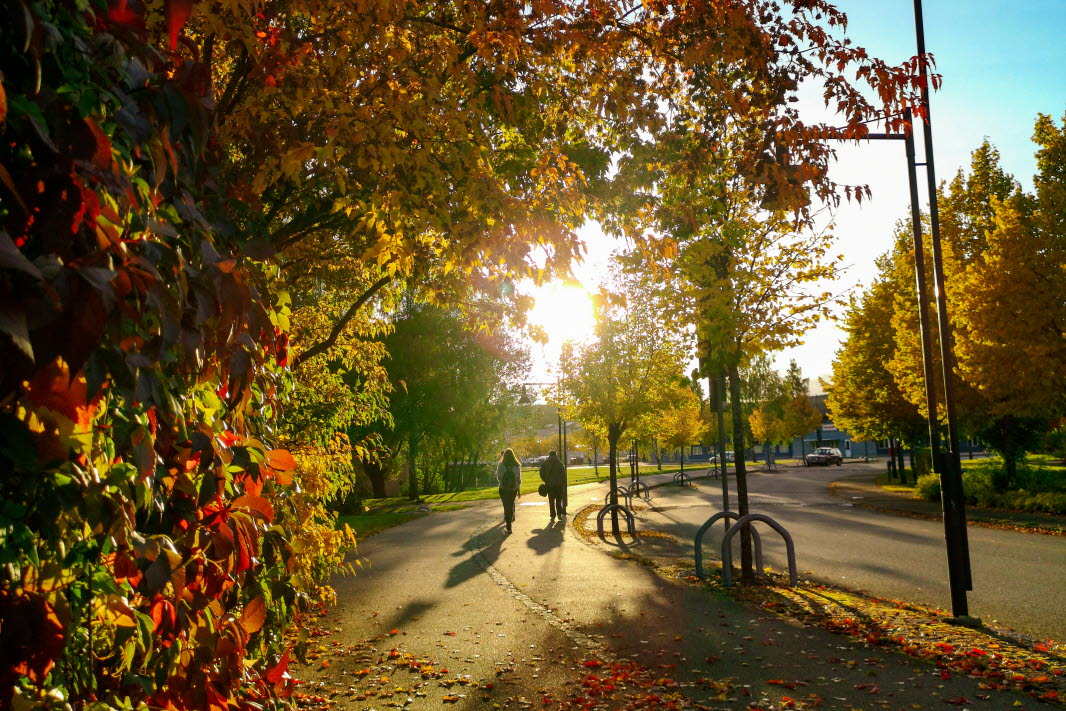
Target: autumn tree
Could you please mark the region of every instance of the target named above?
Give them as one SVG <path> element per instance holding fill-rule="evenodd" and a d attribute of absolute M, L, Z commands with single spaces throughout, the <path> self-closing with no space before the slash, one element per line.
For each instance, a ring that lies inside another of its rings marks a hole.
<path fill-rule="evenodd" d="M 758 356 L 799 343 L 807 330 L 828 315 L 834 295 L 811 286 L 836 275 L 839 258 L 831 253 L 831 240 L 823 231 L 803 229 L 794 214 L 762 209 L 763 201 L 750 193 L 735 170 L 732 151 L 741 151 L 747 134 L 739 127 L 706 130 L 694 116 L 679 126 L 672 140 L 648 149 L 648 153 L 624 162 L 618 179 L 627 181 L 638 218 L 616 220 L 609 225 L 639 243 L 632 259 L 654 280 L 650 287 L 673 322 L 692 324 L 698 339 L 699 356 L 708 376 L 728 373 L 740 514 L 748 512 L 744 455 L 748 417 L 744 411 L 741 369 Z M 751 574 L 750 545 L 743 546 L 742 569 Z M 686 170 L 684 165 L 705 165 L 703 172 Z M 646 235 L 643 224 L 654 224 L 655 231 Z"/>
<path fill-rule="evenodd" d="M 1045 115 L 1036 124 L 1038 174 L 1034 180 L 1036 196 L 1017 194 L 991 203 L 992 220 L 982 234 L 982 247 L 955 280 L 954 302 L 961 328 L 957 349 L 959 376 L 980 394 L 987 423 L 981 434 L 1003 457 L 1006 470 L 994 482 L 1000 491 L 1016 483 L 1016 462 L 1033 446 L 1052 418 L 1062 415 L 1066 404 L 1066 300 L 1066 237 L 1062 197 L 1066 192 L 1066 138 L 1063 130 Z"/>
<path fill-rule="evenodd" d="M 801 455 L 805 454 L 802 443 L 804 435 L 818 427 L 822 420 L 822 414 L 811 402 L 809 388 L 809 380 L 803 376 L 801 370 L 795 360 L 792 360 L 784 378 L 785 393 L 788 400 L 784 403 L 783 421 L 783 434 L 785 439 L 790 440 L 799 437 L 801 444 Z"/>
<path fill-rule="evenodd" d="M 611 492 L 617 489 L 617 454 L 619 441 L 639 421 L 667 406 L 675 390 L 676 381 L 683 371 L 683 350 L 677 341 L 666 336 L 664 330 L 651 328 L 656 318 L 637 294 L 628 294 L 633 299 L 626 304 L 605 305 L 600 312 L 593 343 L 582 346 L 566 345 L 560 361 L 558 383 L 549 389 L 549 398 L 561 404 L 565 415 L 606 433 L 610 466 Z M 613 519 L 614 533 L 618 533 L 617 515 Z M 616 503 L 616 495 L 612 492 L 612 503 Z"/>
<path fill-rule="evenodd" d="M 703 409 L 701 400 L 691 387 L 684 385 L 675 388 L 669 399 L 669 405 L 653 415 L 654 422 L 653 430 L 658 441 L 670 448 L 679 448 L 681 452 L 681 467 L 684 468 L 684 448 L 702 441 L 710 429 L 703 417 Z"/>
<path fill-rule="evenodd" d="M 418 473 L 420 447 L 428 441 L 447 440 L 450 449 L 472 455 L 475 460 L 490 446 L 495 447 L 504 427 L 502 412 L 515 397 L 511 383 L 520 380 L 525 364 L 524 353 L 503 329 L 493 333 L 476 332 L 469 329 L 464 318 L 456 312 L 422 304 L 411 294 L 405 298 L 383 343 L 388 355 L 383 364 L 392 387 L 387 410 L 390 416 L 375 428 L 383 444 L 383 451 L 377 462 L 367 462 L 366 471 L 372 482 L 375 496 L 383 496 L 384 480 L 401 462 L 408 467 L 408 496 L 416 500 L 432 469 L 424 472 L 421 482 Z"/>
<path fill-rule="evenodd" d="M 846 337 L 834 360 L 831 382 L 827 384 L 827 408 L 834 422 L 849 431 L 854 437 L 866 440 L 895 439 L 913 446 L 928 439 L 927 424 L 917 405 L 905 396 L 887 366 L 895 356 L 897 345 L 897 332 L 892 326 L 893 313 L 897 306 L 894 295 L 904 288 L 890 281 L 891 253 L 878 259 L 882 275 L 858 298 L 852 300 L 845 318 L 844 329 Z"/>

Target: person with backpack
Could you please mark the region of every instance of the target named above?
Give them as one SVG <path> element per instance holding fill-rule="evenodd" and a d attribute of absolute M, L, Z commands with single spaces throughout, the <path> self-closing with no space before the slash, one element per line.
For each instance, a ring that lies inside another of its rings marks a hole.
<path fill-rule="evenodd" d="M 557 517 L 561 520 L 566 516 L 567 486 L 567 480 L 565 468 L 562 461 L 555 450 L 550 450 L 546 460 L 542 463 L 539 471 L 540 477 L 546 486 L 549 506 L 550 520 L 554 521 Z"/>
<path fill-rule="evenodd" d="M 514 520 L 515 508 L 515 501 L 519 493 L 521 482 L 521 464 L 511 449 L 507 448 L 503 451 L 500 461 L 496 464 L 495 473 L 499 488 L 499 495 L 503 504 L 505 525 L 508 533 L 512 532 L 512 524 Z"/>

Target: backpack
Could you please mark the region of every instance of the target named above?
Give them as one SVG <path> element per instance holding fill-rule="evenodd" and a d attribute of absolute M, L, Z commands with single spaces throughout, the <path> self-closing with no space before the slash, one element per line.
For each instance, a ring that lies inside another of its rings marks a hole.
<path fill-rule="evenodd" d="M 500 488 L 513 489 L 518 489 L 518 467 L 511 464 L 506 464 L 502 466 L 499 479 Z"/>

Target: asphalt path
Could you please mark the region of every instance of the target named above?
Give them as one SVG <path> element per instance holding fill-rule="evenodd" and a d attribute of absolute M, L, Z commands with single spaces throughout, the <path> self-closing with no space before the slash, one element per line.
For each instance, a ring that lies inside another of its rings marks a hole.
<path fill-rule="evenodd" d="M 871 479 L 882 465 L 850 463 L 838 467 L 779 467 L 776 472 L 748 471 L 749 511 L 769 515 L 787 529 L 794 540 L 798 567 L 809 578 L 866 591 L 877 596 L 951 609 L 943 523 L 937 521 L 908 518 L 860 507 L 858 500 L 832 494 L 831 482 L 849 479 Z M 1062 537 L 970 526 L 968 530 L 973 586 L 968 598 L 970 614 L 993 626 L 1008 627 L 1038 639 L 1066 640 L 1066 540 Z M 693 488 L 661 487 L 655 491 L 652 510 L 642 513 L 646 525 L 674 534 L 690 551 L 696 530 L 711 515 L 721 509 L 721 482 L 703 479 Z M 761 530 L 766 564 L 776 570 L 786 570 L 785 548 L 778 535 L 764 526 Z M 724 526 L 716 526 L 704 539 L 704 555 L 718 558 Z M 736 508 L 735 483 L 730 475 L 730 504 Z"/>

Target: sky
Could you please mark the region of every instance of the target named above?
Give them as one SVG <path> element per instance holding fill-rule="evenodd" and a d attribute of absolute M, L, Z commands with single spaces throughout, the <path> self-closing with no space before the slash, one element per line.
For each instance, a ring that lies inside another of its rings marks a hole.
<path fill-rule="evenodd" d="M 1002 167 L 1030 191 L 1035 167 L 1031 137 L 1037 114 L 1049 114 L 1060 124 L 1066 110 L 1066 0 L 928 0 L 923 3 L 926 49 L 932 54 L 944 84 L 931 97 L 933 144 L 937 181 L 950 180 L 960 168 L 968 168 L 971 152 L 987 138 L 1000 153 Z M 874 197 L 860 205 L 842 204 L 836 218 L 837 244 L 850 266 L 836 290 L 868 284 L 876 274 L 874 259 L 889 250 L 895 222 L 910 215 L 905 155 L 901 141 L 874 141 L 840 146 L 831 175 L 839 183 L 869 185 Z M 913 0 L 841 0 L 835 4 L 849 15 L 848 36 L 875 55 L 895 65 L 916 55 Z M 817 378 L 830 376 L 834 355 L 843 337 L 838 325 L 826 324 L 810 332 L 804 345 L 776 356 L 782 371 L 794 357 L 817 392 Z M 616 245 L 594 225 L 587 225 L 582 232 L 590 249 L 586 262 L 575 269 L 575 275 L 587 288 L 595 288 L 608 268 L 609 256 Z M 557 342 L 544 347 L 534 346 L 534 379 L 548 380 L 557 352 Z M 819 118 L 823 110 L 814 104 L 802 109 L 806 117 Z M 925 174 L 919 172 L 922 208 L 926 208 Z M 919 161 L 924 160 L 919 142 Z"/>

